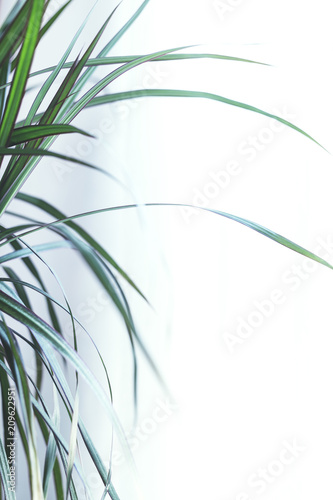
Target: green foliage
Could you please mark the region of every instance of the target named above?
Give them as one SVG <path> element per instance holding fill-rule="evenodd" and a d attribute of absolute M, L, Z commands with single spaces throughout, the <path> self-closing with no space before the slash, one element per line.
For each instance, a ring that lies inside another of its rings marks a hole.
<path fill-rule="evenodd" d="M 99 96 L 100 92 L 116 79 L 138 66 L 152 60 L 164 62 L 179 60 L 208 58 L 246 63 L 261 64 L 254 61 L 216 54 L 176 53 L 180 48 L 161 51 L 145 55 L 132 55 L 109 56 L 110 51 L 133 24 L 150 0 L 145 1 L 118 33 L 93 57 L 95 51 L 108 24 L 112 21 L 113 11 L 84 53 L 72 61 L 67 61 L 85 24 L 80 28 L 57 65 L 30 74 L 32 63 L 44 35 L 50 29 L 61 30 L 61 16 L 71 0 L 58 10 L 47 23 L 42 22 L 48 0 L 28 0 L 16 3 L 0 30 L 0 162 L 2 169 L 0 184 L 0 215 L 5 216 L 14 198 L 39 211 L 41 220 L 29 218 L 24 209 L 15 214 L 20 223 L 11 227 L 0 226 L 0 245 L 3 251 L 0 260 L 2 271 L 0 279 L 0 372 L 3 430 L 0 440 L 0 471 L 3 493 L 7 499 L 16 498 L 8 483 L 10 458 L 5 445 L 8 440 L 8 411 L 7 394 L 11 387 L 16 389 L 17 403 L 15 419 L 16 432 L 24 450 L 30 481 L 30 495 L 33 500 L 47 498 L 52 477 L 58 499 L 77 498 L 77 484 L 72 471 L 89 491 L 78 459 L 77 442 L 80 435 L 105 486 L 105 496 L 117 500 L 118 496 L 110 479 L 111 473 L 106 469 L 98 452 L 82 421 L 79 409 L 79 380 L 85 380 L 99 399 L 121 439 L 129 462 L 131 458 L 121 426 L 113 409 L 111 385 L 106 372 L 109 389 L 108 395 L 78 354 L 75 327 L 80 324 L 73 315 L 64 290 L 64 306 L 48 292 L 46 277 L 42 276 L 36 265 L 36 260 L 44 262 L 41 256 L 42 252 L 65 247 L 75 250 L 105 290 L 123 321 L 132 347 L 135 399 L 137 379 L 136 352 L 140 348 L 158 377 L 158 371 L 138 334 L 122 284 L 126 283 L 146 300 L 139 288 L 102 245 L 78 224 L 78 219 L 106 212 L 135 208 L 131 206 L 99 208 L 93 212 L 68 216 L 45 200 L 23 193 L 23 186 L 41 160 L 49 156 L 73 162 L 81 166 L 101 171 L 100 167 L 49 149 L 57 137 L 68 133 L 89 134 L 70 124 L 85 109 L 122 100 L 143 97 L 202 98 L 237 107 L 273 118 L 313 140 L 307 133 L 286 120 L 249 105 L 214 94 L 182 90 L 136 90 Z M 245 219 L 214 210 L 204 209 L 242 224 L 279 243 L 324 265 L 331 267 L 328 263 L 298 245 L 266 228 Z M 25 102 L 28 84 L 37 75 L 45 75 L 45 79 L 24 119 L 17 120 Z M 71 319 L 73 327 L 73 347 L 66 341 L 61 330 L 59 311 L 65 312 Z M 36 379 L 32 379 L 27 373 L 23 345 L 34 352 L 37 371 Z M 53 234 L 57 239 L 31 247 L 25 237 L 38 231 L 41 236 Z M 43 381 L 47 377 L 54 387 L 54 408 L 50 409 L 43 396 Z M 30 297 L 35 293 L 44 299 L 48 310 L 45 317 L 32 307 Z M 93 85 L 91 78 L 97 67 L 114 65 L 118 66 Z M 69 441 L 62 435 L 60 421 L 64 413 L 72 423 Z M 44 460 L 39 452 L 36 439 L 37 428 L 41 433 L 47 446 Z M 76 392 L 74 396 L 65 369 L 67 363 L 74 368 Z M 15 267 L 17 262 L 22 262 L 32 281 L 23 281 Z M 50 90 L 57 77 L 63 78 L 51 100 Z M 54 222 L 45 222 L 50 215 Z M 99 354 L 101 362 L 105 369 L 103 357 Z M 59 356 L 65 363 L 59 363 Z"/>

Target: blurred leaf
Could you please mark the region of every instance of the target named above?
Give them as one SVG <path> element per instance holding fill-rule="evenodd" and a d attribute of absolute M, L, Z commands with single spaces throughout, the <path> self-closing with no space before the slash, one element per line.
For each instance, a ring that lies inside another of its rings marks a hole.
<path fill-rule="evenodd" d="M 97 170 L 101 170 L 93 165 L 82 160 L 79 160 L 69 156 L 49 151 L 42 149 L 19 149 L 1 148 L 0 146 L 0 155 L 7 156 L 26 156 L 31 157 L 35 156 L 39 157 L 48 156 L 57 158 L 84 166 Z M 25 176 L 23 175 L 20 177 L 25 178 Z"/>
<path fill-rule="evenodd" d="M 43 337 L 39 337 L 39 341 L 44 353 L 49 361 L 53 371 L 58 381 L 57 388 L 59 383 L 59 393 L 65 397 L 72 410 L 74 404 L 73 399 L 67 380 L 59 366 L 56 356 L 52 355 L 50 347 Z M 84 442 L 96 468 L 104 484 L 107 484 L 108 480 L 108 473 L 100 456 L 95 446 L 82 421 L 82 418 L 79 417 L 79 428 Z M 121 427 L 115 414 L 111 414 L 111 418 L 119 437 L 129 464 L 132 465 L 132 457 Z M 112 484 L 111 484 L 108 490 L 113 500 L 120 500 Z M 95 378 L 91 375 L 91 381 Z"/>
<path fill-rule="evenodd" d="M 2 439 L 0 439 L 0 471 L 1 481 L 4 489 L 5 495 L 6 500 L 16 500 L 16 498 L 15 491 L 12 490 L 9 484 L 8 478 L 10 474 L 10 472 L 6 454 L 5 451 L 4 445 Z"/>
<path fill-rule="evenodd" d="M 68 221 L 66 224 L 72 229 L 90 246 L 104 259 L 129 283 L 131 287 L 135 289 L 141 296 L 144 300 L 148 300 L 146 298 L 136 285 L 122 268 L 117 263 L 105 249 L 86 231 L 79 225 L 72 221 Z M 17 195 L 16 199 L 23 201 L 41 209 L 41 210 L 57 219 L 65 219 L 66 217 L 64 213 L 57 209 L 52 205 L 44 200 L 35 196 L 32 196 L 21 192 Z"/>
<path fill-rule="evenodd" d="M 22 259 L 23 263 L 27 268 L 40 286 L 43 291 L 47 294 L 47 290 L 39 272 L 34 264 L 30 258 L 26 257 Z M 60 336 L 62 334 L 62 330 L 55 310 L 52 301 L 48 298 L 46 298 L 47 303 L 47 307 L 50 315 L 51 323 L 54 329 L 59 332 Z M 18 240 L 13 241 L 9 244 L 17 251 L 22 250 L 22 246 Z M 8 233 L 3 226 L 0 226 L 0 234 L 2 238 L 6 232 L 9 237 L 13 232 L 12 228 Z M 29 226 L 31 227 L 31 223 Z"/>
<path fill-rule="evenodd" d="M 130 18 L 117 33 L 105 47 L 100 55 L 102 55 L 109 52 L 129 29 L 138 18 L 148 4 L 150 0 L 145 0 Z"/>
<path fill-rule="evenodd" d="M 24 282 L 21 281 L 15 271 L 7 266 L 3 266 L 3 269 L 6 273 L 9 278 L 8 279 L 13 285 L 18 296 L 22 302 L 26 307 L 31 309 L 31 305 L 30 300 L 24 286 Z M 42 372 L 42 364 L 37 351 L 34 352 L 35 358 L 35 363 L 37 375 L 36 380 L 36 384 L 38 389 L 42 388 L 41 387 L 43 370 Z M 6 278 L 0 278 L 0 281 L 6 281 Z"/>
<path fill-rule="evenodd" d="M 4 321 L 0 326 L 0 335 L 6 354 L 6 358 L 13 374 L 18 393 L 17 393 L 23 417 L 23 420 L 27 437 L 29 453 L 29 459 L 28 461 L 30 477 L 30 485 L 33 498 L 42 498 L 42 489 L 39 464 L 37 455 L 36 442 L 30 391 L 22 356 L 18 346 L 12 333 Z M 5 293 L 0 291 L 0 294 Z M 13 300 L 8 296 L 10 300 Z M 0 306 L 2 312 L 3 310 Z"/>
<path fill-rule="evenodd" d="M 73 0 L 69 0 L 54 14 L 42 28 L 40 31 L 38 38 L 38 43 L 47 32 L 55 23 L 59 17 L 64 11 L 72 1 Z"/>
<path fill-rule="evenodd" d="M 32 330 L 36 335 L 37 340 L 39 344 L 43 343 L 43 349 L 45 349 L 46 345 L 51 346 L 60 354 L 71 363 L 75 369 L 85 380 L 92 389 L 94 393 L 99 399 L 106 411 L 118 432 L 122 435 L 123 431 L 116 417 L 110 401 L 102 388 L 87 366 L 70 345 L 49 325 L 41 318 L 32 311 L 28 309 L 15 299 L 0 289 L 0 310 Z M 50 349 L 48 349 L 48 360 L 54 364 L 55 360 L 51 353 Z M 65 379 L 61 380 L 65 383 Z"/>
<path fill-rule="evenodd" d="M 43 481 L 43 490 L 45 498 L 47 498 L 48 488 L 49 490 L 49 483 L 56 463 L 57 443 L 55 437 L 52 433 L 48 433 L 48 438 L 47 447 L 44 464 Z M 54 399 L 54 410 L 53 419 L 54 425 L 58 432 L 60 431 L 60 408 L 58 403 L 58 399 L 56 393 L 55 387 L 53 387 Z"/>
<path fill-rule="evenodd" d="M 78 389 L 76 392 L 73 411 L 72 416 L 72 420 L 70 436 L 68 458 L 67 476 L 66 485 L 66 500 L 67 500 L 69 494 L 70 488 L 70 484 L 72 477 L 73 466 L 75 461 L 77 442 L 77 436 L 79 413 L 79 400 Z"/>
<path fill-rule="evenodd" d="M 11 56 L 21 42 L 26 24 L 27 19 L 29 12 L 29 2 L 25 2 L 19 11 L 17 8 L 18 3 L 16 3 L 15 9 L 9 17 L 9 22 L 5 24 L 3 28 L 0 33 L 0 66 L 2 66 L 5 60 Z"/>
<path fill-rule="evenodd" d="M 9 61 L 7 58 L 0 66 L 0 85 L 1 87 L 3 83 L 7 81 L 8 77 L 9 69 Z M 0 91 L 0 120 L 1 120 L 5 104 L 6 96 L 6 88 L 1 88 Z"/>
<path fill-rule="evenodd" d="M 32 250 L 28 248 L 23 248 L 19 250 L 14 251 L 4 255 L 0 256 L 0 264 L 11 261 L 15 259 L 20 259 L 33 254 L 33 250 L 37 252 L 41 252 L 51 250 L 63 248 L 70 248 L 74 245 L 67 241 L 58 241 L 56 242 L 46 243 L 34 246 Z"/>

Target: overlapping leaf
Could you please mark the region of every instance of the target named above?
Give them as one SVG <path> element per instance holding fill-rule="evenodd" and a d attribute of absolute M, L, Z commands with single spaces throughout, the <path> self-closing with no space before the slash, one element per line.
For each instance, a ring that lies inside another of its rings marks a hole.
<path fill-rule="evenodd" d="M 0 278 L 0 309 L 2 316 L 0 323 L 0 373 L 3 422 L 9 414 L 4 399 L 10 383 L 14 383 L 18 391 L 20 410 L 16 423 L 26 459 L 30 478 L 31 497 L 36 500 L 47 496 L 52 475 L 54 479 L 57 499 L 63 500 L 69 496 L 73 500 L 77 500 L 78 496 L 72 472 L 75 467 L 80 478 L 84 481 L 84 476 L 77 461 L 76 439 L 79 432 L 105 486 L 103 497 L 107 494 L 114 500 L 120 499 L 110 480 L 112 472 L 106 468 L 84 424 L 58 357 L 68 361 L 99 397 L 126 449 L 126 440 L 111 404 L 111 385 L 107 374 L 110 394 L 105 394 L 97 380 L 75 350 L 62 336 L 58 313 L 63 311 L 70 315 L 74 327 L 75 320 L 65 294 L 66 308 L 48 292 L 48 282 L 35 263 L 35 259 L 43 263 L 51 274 L 55 275 L 40 254 L 45 251 L 71 247 L 79 253 L 109 295 L 122 318 L 130 337 L 134 362 L 134 378 L 136 384 L 136 361 L 135 342 L 141 347 L 157 376 L 158 372 L 137 332 L 131 309 L 121 285 L 121 278 L 145 298 L 137 286 L 103 246 L 75 221 L 80 218 L 120 210 L 134 209 L 137 205 L 109 207 L 68 217 L 61 211 L 41 198 L 22 194 L 21 188 L 42 158 L 52 157 L 101 171 L 100 167 L 49 149 L 59 135 L 72 133 L 89 134 L 69 124 L 85 109 L 123 100 L 144 97 L 195 98 L 208 99 L 273 118 L 318 144 L 309 134 L 294 124 L 254 106 L 211 93 L 172 89 L 158 89 L 136 90 L 98 95 L 108 86 L 131 69 L 151 61 L 165 62 L 207 58 L 211 59 L 249 63 L 256 63 L 252 60 L 209 53 L 174 53 L 180 49 L 167 50 L 135 56 L 108 56 L 109 52 L 139 17 L 150 0 L 145 0 L 127 22 L 94 57 L 93 53 L 116 9 L 111 14 L 83 54 L 72 61 L 68 60 L 85 25 L 85 21 L 74 36 L 57 65 L 31 73 L 31 68 L 38 45 L 47 31 L 57 25 L 60 16 L 70 4 L 70 0 L 57 10 L 48 22 L 43 24 L 43 15 L 50 4 L 50 0 L 27 0 L 15 4 L 0 30 L 0 158 L 8 162 L 3 168 L 0 183 L 0 215 L 9 214 L 8 206 L 15 197 L 52 217 L 54 221 L 46 223 L 30 219 L 23 209 L 20 223 L 12 227 L 0 227 L 1 266 L 4 272 Z M 209 208 L 200 209 L 237 222 L 286 247 L 331 269 L 332 265 L 289 239 L 245 218 Z M 56 397 L 53 417 L 42 395 L 42 372 L 47 374 L 72 424 L 72 432 L 68 443 L 60 431 L 58 402 Z M 50 73 L 38 91 L 26 116 L 18 121 L 18 116 L 23 107 L 29 77 Z M 24 343 L 35 352 L 37 373 L 36 379 L 28 375 L 19 341 Z M 8 464 L 4 444 L 0 440 L 0 472 L 5 496 L 10 500 L 15 498 L 4 479 L 8 474 Z M 63 239 L 30 245 L 22 237 L 37 233 L 47 228 Z M 35 427 L 37 422 L 47 446 L 42 479 L 39 469 Z M 46 301 L 49 318 L 44 318 L 34 311 L 30 295 L 32 290 Z M 96 69 L 109 65 L 120 66 L 92 85 L 90 79 Z M 32 282 L 22 280 L 14 267 L 19 259 L 30 274 Z M 51 88 L 63 71 L 68 70 L 55 93 L 51 96 Z M 182 206 L 186 205 L 149 203 L 145 207 Z M 23 332 L 12 329 L 11 318 L 21 325 Z M 131 464 L 131 456 L 127 449 L 127 458 Z M 98 351 L 104 369 L 104 361 Z M 8 437 L 5 430 L 3 438 Z"/>

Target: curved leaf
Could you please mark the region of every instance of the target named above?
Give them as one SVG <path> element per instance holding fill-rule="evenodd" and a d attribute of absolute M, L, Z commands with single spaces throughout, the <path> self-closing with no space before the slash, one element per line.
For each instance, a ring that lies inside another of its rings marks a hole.
<path fill-rule="evenodd" d="M 29 11 L 29 2 L 25 2 L 18 12 L 13 12 L 14 15 L 10 15 L 8 23 L 5 23 L 4 28 L 1 32 L 0 37 L 0 66 L 2 66 L 4 61 L 14 52 L 17 46 L 21 43 L 24 30 L 26 26 L 26 22 Z"/>
<path fill-rule="evenodd" d="M 116 93 L 108 95 L 95 97 L 87 103 L 86 107 L 91 107 L 128 99 L 147 97 L 169 97 L 192 98 L 208 99 L 212 100 L 233 106 L 257 113 L 273 119 L 291 128 L 300 133 L 324 149 L 325 149 L 322 145 L 306 132 L 292 123 L 274 114 L 265 111 L 259 108 L 215 94 L 204 92 L 182 90 L 164 89 L 142 89 L 138 90 Z"/>
<path fill-rule="evenodd" d="M 28 78 L 29 73 L 36 47 L 44 9 L 44 0 L 30 0 L 31 8 L 24 39 L 20 52 L 17 66 L 8 97 L 6 101 L 6 105 L 0 129 L 0 146 L 5 146 L 8 142 L 15 124 L 15 121 L 22 103 L 22 97 L 24 93 Z"/>
<path fill-rule="evenodd" d="M 173 54 L 160 56 L 155 59 L 156 62 L 202 59 L 213 59 L 247 63 L 252 64 L 256 64 L 266 66 L 271 66 L 270 64 L 254 60 L 219 54 L 211 53 L 189 53 L 185 54 Z M 137 55 L 123 56 L 97 57 L 88 59 L 84 67 L 88 67 L 123 64 L 130 62 L 144 56 L 136 54 Z M 34 72 L 29 75 L 30 78 L 54 71 L 57 66 L 51 66 Z M 68 69 L 73 65 L 73 61 L 64 64 L 62 69 Z"/>
<path fill-rule="evenodd" d="M 131 287 L 137 291 L 146 302 L 146 298 L 137 286 L 106 250 L 103 246 L 98 243 L 91 235 L 80 226 L 72 221 L 66 223 L 72 229 L 89 245 L 103 258 L 129 283 Z M 38 208 L 57 219 L 62 219 L 66 217 L 64 213 L 63 213 L 48 202 L 37 197 L 20 192 L 16 197 L 16 199 L 21 200 Z M 2 236 L 1 232 L 0 236 Z"/>
<path fill-rule="evenodd" d="M 56 124 L 58 125 L 37 125 L 27 126 L 16 128 L 13 131 L 8 145 L 11 146 L 37 139 L 43 138 L 48 136 L 52 136 L 73 133 L 78 133 L 85 136 L 92 137 L 91 135 L 82 130 L 70 125 Z"/>
<path fill-rule="evenodd" d="M 115 211 L 133 209 L 141 207 L 182 207 L 196 209 L 219 215 L 225 218 L 233 220 L 263 235 L 276 242 L 325 266 L 333 270 L 333 266 L 325 260 L 281 235 L 259 224 L 244 218 L 240 217 L 221 211 L 188 204 L 166 203 L 147 203 L 140 205 L 133 204 L 131 205 L 124 205 L 104 208 L 78 214 L 51 222 L 27 231 L 26 231 L 18 236 L 14 236 L 8 240 L 10 242 L 27 235 L 35 233 L 43 229 L 63 223 L 89 216 Z M 0 247 L 4 245 L 4 243 L 0 243 Z"/>
<path fill-rule="evenodd" d="M 2 440 L 0 437 L 0 474 L 1 480 L 7 500 L 16 500 L 16 498 L 15 491 L 10 487 L 8 479 L 10 472 L 6 454 L 5 451 L 4 445 Z"/>
<path fill-rule="evenodd" d="M 93 165 L 82 160 L 79 160 L 75 158 L 55 152 L 42 149 L 35 148 L 29 149 L 31 148 L 21 149 L 15 149 L 0 147 L 0 155 L 5 156 L 15 156 L 22 157 L 20 156 L 35 157 L 39 157 L 48 156 L 53 157 L 81 165 L 106 173 L 106 172 Z"/>

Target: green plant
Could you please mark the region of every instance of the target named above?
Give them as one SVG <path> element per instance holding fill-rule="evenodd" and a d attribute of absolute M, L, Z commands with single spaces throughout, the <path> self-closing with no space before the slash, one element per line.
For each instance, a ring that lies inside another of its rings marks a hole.
<path fill-rule="evenodd" d="M 30 73 L 32 61 L 44 34 L 52 27 L 56 29 L 59 17 L 72 0 L 63 7 L 43 26 L 43 16 L 50 0 L 28 0 L 16 4 L 0 29 L 0 148 L 2 175 L 0 182 L 0 216 L 13 215 L 20 220 L 16 225 L 1 225 L 1 243 L 4 252 L 0 258 L 2 269 L 0 281 L 0 373 L 2 406 L 3 434 L 0 441 L 0 470 L 4 498 L 16 498 L 9 481 L 11 456 L 6 444 L 10 441 L 14 421 L 17 435 L 22 443 L 29 472 L 31 497 L 35 500 L 47 497 L 50 481 L 53 475 L 57 498 L 78 498 L 72 473 L 74 466 L 84 483 L 84 478 L 77 455 L 76 442 L 79 433 L 105 485 L 105 495 L 117 500 L 117 494 L 111 482 L 111 470 L 106 469 L 80 417 L 78 409 L 79 379 L 83 379 L 92 387 L 127 449 L 120 424 L 113 410 L 111 384 L 106 373 L 110 390 L 106 395 L 94 376 L 78 354 L 75 326 L 79 324 L 72 312 L 64 290 L 62 304 L 48 292 L 47 275 L 53 273 L 41 256 L 44 251 L 67 247 L 75 249 L 107 293 L 124 321 L 132 347 L 134 366 L 134 391 L 136 399 L 136 350 L 141 349 L 157 375 L 158 371 L 139 337 L 123 287 L 124 281 L 146 300 L 137 286 L 100 243 L 77 223 L 77 219 L 100 213 L 129 209 L 135 209 L 136 205 L 106 207 L 70 217 L 46 201 L 22 192 L 23 185 L 45 155 L 73 162 L 85 167 L 100 171 L 99 167 L 50 149 L 56 138 L 64 134 L 87 134 L 70 123 L 85 109 L 119 101 L 141 97 L 206 98 L 221 103 L 243 108 L 275 119 L 313 140 L 307 133 L 286 120 L 249 105 L 214 94 L 181 90 L 137 90 L 99 95 L 102 90 L 131 69 L 152 60 L 166 62 L 172 60 L 210 58 L 247 63 L 255 62 L 221 55 L 184 52 L 185 47 L 137 56 L 107 56 L 135 21 L 150 0 L 145 0 L 137 11 L 118 33 L 93 57 L 94 52 L 106 28 L 112 21 L 113 11 L 87 49 L 70 63 L 68 59 L 84 26 L 76 34 L 57 66 Z M 324 265 L 331 267 L 326 261 L 280 235 L 258 224 L 217 210 L 202 209 L 238 222 L 283 245 Z M 43 84 L 35 92 L 32 105 L 24 118 L 19 117 L 28 91 L 27 86 L 35 75 L 47 74 Z M 73 329 L 73 340 L 71 345 L 64 339 L 59 318 L 60 309 L 71 318 Z M 37 379 L 30 378 L 25 367 L 25 350 L 32 349 L 36 359 Z M 71 391 L 64 369 L 54 352 L 75 368 L 75 391 Z M 42 383 L 48 377 L 54 388 L 54 406 L 51 412 L 46 402 Z M 59 414 L 67 414 L 71 422 L 70 441 L 60 431 Z M 99 66 L 117 66 L 96 83 L 90 83 L 94 70 Z M 34 309 L 31 300 L 36 293 L 46 301 L 48 312 L 47 316 Z M 55 238 L 33 246 L 28 243 L 26 237 L 37 232 L 42 236 L 49 233 Z M 36 440 L 36 427 L 41 429 L 46 445 L 46 453 L 42 463 Z M 32 278 L 28 281 L 22 280 L 15 265 L 20 259 Z M 39 210 L 41 221 L 26 215 L 23 204 L 30 205 Z M 13 200 L 21 200 L 19 211 L 12 212 Z M 17 408 L 13 414 L 13 387 L 17 396 Z M 68 69 L 54 92 L 54 83 Z M 45 222 L 45 216 L 51 216 L 54 222 Z M 46 269 L 43 273 L 38 262 Z M 158 204 L 146 203 L 152 207 Z"/>

